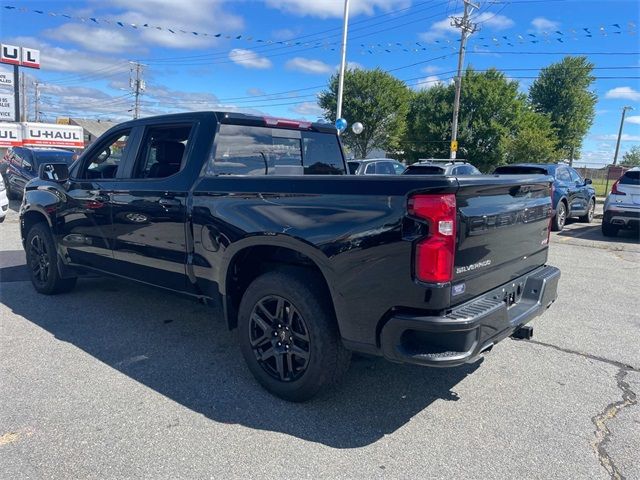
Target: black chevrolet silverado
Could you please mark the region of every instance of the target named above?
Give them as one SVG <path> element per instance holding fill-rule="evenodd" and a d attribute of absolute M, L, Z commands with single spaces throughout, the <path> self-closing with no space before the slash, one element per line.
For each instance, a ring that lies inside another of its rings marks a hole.
<path fill-rule="evenodd" d="M 142 119 L 120 124 L 103 135 L 72 165 L 51 162 L 40 166 L 39 176 L 27 184 L 21 210 L 21 232 L 32 282 L 37 291 L 47 295 L 71 290 L 82 273 L 100 273 L 127 278 L 222 305 L 228 328 L 238 328 L 241 351 L 254 377 L 273 394 L 298 402 L 310 398 L 346 371 L 352 351 L 383 356 L 392 361 L 431 366 L 455 366 L 472 361 L 506 336 L 527 337 L 532 330 L 526 324 L 555 301 L 560 271 L 547 264 L 551 210 L 550 178 L 543 176 L 348 176 L 339 139 L 333 126 L 220 112 L 201 112 Z"/>

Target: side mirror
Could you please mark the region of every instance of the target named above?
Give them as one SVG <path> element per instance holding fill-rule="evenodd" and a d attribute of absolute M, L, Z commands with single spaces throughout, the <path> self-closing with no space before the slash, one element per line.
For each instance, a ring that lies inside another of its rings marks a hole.
<path fill-rule="evenodd" d="M 588 178 L 585 178 L 584 183 L 584 185 L 591 185 L 592 183 L 592 179 Z"/>
<path fill-rule="evenodd" d="M 61 162 L 59 163 L 44 163 L 40 166 L 39 171 L 39 178 L 46 181 L 52 181 L 61 183 L 66 182 L 69 178 L 69 169 L 66 163 Z"/>

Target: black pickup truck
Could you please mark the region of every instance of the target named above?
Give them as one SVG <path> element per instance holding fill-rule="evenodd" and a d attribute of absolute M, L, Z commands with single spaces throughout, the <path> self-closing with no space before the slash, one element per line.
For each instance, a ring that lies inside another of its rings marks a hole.
<path fill-rule="evenodd" d="M 27 184 L 21 209 L 21 233 L 33 284 L 38 293 L 51 294 L 69 291 L 84 272 L 97 272 L 135 280 L 222 305 L 228 328 L 238 328 L 241 351 L 253 375 L 269 391 L 285 399 L 299 401 L 310 398 L 346 371 L 352 351 L 383 356 L 391 361 L 433 366 L 456 366 L 474 360 L 506 336 L 527 337 L 532 330 L 526 324 L 555 301 L 560 270 L 546 265 L 551 215 L 550 178 L 542 176 L 348 176 L 339 139 L 333 126 L 220 112 L 201 112 L 142 119 L 120 124 L 103 135 L 70 167 L 63 163 L 41 164 L 38 177 Z"/>

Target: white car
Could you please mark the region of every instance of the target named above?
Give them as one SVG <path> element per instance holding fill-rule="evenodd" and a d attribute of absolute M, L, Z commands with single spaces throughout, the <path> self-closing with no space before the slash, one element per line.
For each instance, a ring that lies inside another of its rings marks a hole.
<path fill-rule="evenodd" d="M 5 220 L 8 209 L 9 202 L 6 194 L 6 190 L 4 182 L 2 175 L 0 175 L 0 224 Z"/>
<path fill-rule="evenodd" d="M 606 199 L 604 206 L 604 213 L 602 225 L 602 233 L 606 236 L 616 236 L 620 229 L 631 228 L 639 229 L 640 223 L 640 167 L 634 167 L 623 174 L 613 185 L 610 193 Z"/>

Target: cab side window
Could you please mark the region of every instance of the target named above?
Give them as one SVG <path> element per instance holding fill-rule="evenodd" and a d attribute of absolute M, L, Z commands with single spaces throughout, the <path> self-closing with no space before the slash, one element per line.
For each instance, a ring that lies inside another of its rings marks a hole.
<path fill-rule="evenodd" d="M 140 179 L 166 178 L 179 172 L 184 166 L 184 157 L 192 129 L 192 124 L 183 124 L 181 125 L 168 125 L 148 127 L 136 161 L 133 173 L 133 178 Z"/>
<path fill-rule="evenodd" d="M 112 179 L 116 177 L 118 170 L 122 166 L 122 162 L 130 136 L 131 130 L 129 129 L 118 133 L 111 136 L 101 149 L 90 157 L 86 159 L 79 172 L 78 177 L 85 179 Z"/>

